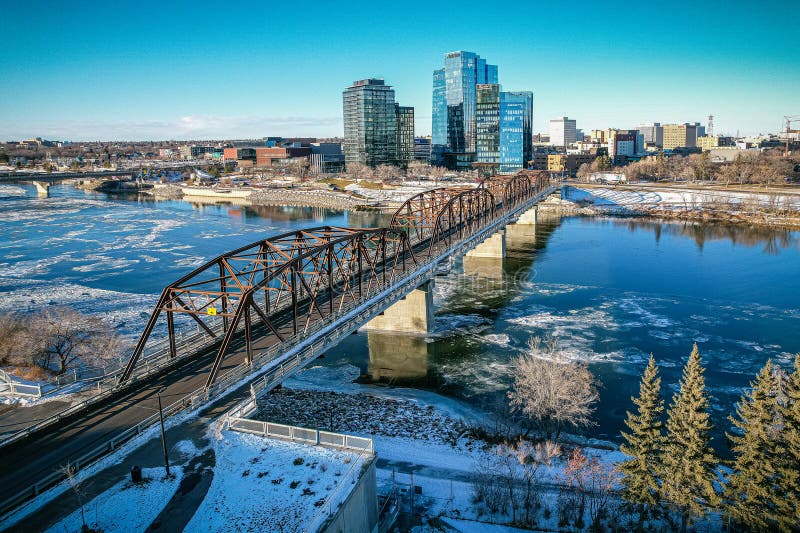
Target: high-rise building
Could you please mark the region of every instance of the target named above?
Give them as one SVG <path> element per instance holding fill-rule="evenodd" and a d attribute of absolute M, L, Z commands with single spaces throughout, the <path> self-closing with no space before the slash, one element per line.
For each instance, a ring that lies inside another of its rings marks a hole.
<path fill-rule="evenodd" d="M 406 167 L 414 158 L 414 108 L 395 104 L 397 128 L 397 162 L 399 166 Z"/>
<path fill-rule="evenodd" d="M 396 164 L 398 159 L 397 135 L 397 121 L 394 90 L 381 79 L 363 79 L 355 82 L 343 91 L 344 133 L 344 150 L 346 163 L 360 163 L 372 166 L 383 164 Z"/>
<path fill-rule="evenodd" d="M 500 97 L 500 158 L 499 173 L 504 174 L 514 173 L 527 167 L 527 162 L 532 158 L 532 130 L 533 108 L 533 93 L 529 91 L 518 91 L 516 92 L 501 92 Z"/>
<path fill-rule="evenodd" d="M 571 120 L 567 117 L 562 117 L 558 119 L 553 119 L 549 121 L 550 144 L 566 149 L 567 145 L 577 142 L 576 131 L 576 120 Z"/>
<path fill-rule="evenodd" d="M 501 97 L 499 84 L 478 84 L 476 88 L 476 159 L 474 166 L 481 169 L 485 175 L 493 175 L 499 169 L 500 157 L 500 119 Z"/>
<path fill-rule="evenodd" d="M 686 124 L 665 124 L 663 127 L 663 150 L 672 150 L 676 148 L 691 147 L 696 147 L 697 143 L 697 133 L 695 124 L 684 123 Z"/>
<path fill-rule="evenodd" d="M 649 144 L 653 144 L 657 146 L 663 146 L 663 128 L 660 123 L 656 122 L 641 123 L 636 129 L 642 134 L 645 142 Z"/>
<path fill-rule="evenodd" d="M 444 68 L 435 70 L 433 74 L 432 127 L 432 162 L 437 165 L 444 165 L 456 169 L 469 169 L 476 158 L 477 144 L 476 117 L 476 85 L 481 84 L 498 84 L 498 70 L 496 65 L 488 65 L 484 59 L 474 53 L 465 51 L 458 51 L 445 54 Z"/>
<path fill-rule="evenodd" d="M 532 157 L 532 130 L 533 96 L 531 91 L 501 92 L 499 84 L 478 84 L 477 88 L 476 105 L 476 159 L 474 166 L 481 169 L 484 174 L 490 175 L 497 172 L 504 174 L 513 173 L 526 167 L 528 162 Z"/>

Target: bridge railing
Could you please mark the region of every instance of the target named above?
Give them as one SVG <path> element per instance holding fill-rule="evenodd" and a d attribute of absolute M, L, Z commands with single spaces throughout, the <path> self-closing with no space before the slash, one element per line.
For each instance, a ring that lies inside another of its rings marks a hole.
<path fill-rule="evenodd" d="M 499 221 L 510 214 L 513 210 L 497 215 L 487 222 L 483 230 L 448 245 L 441 243 L 435 244 L 440 253 L 419 260 L 414 271 L 408 272 L 399 279 L 380 280 L 372 287 L 366 290 L 362 302 L 348 302 L 334 313 L 292 336 L 284 341 L 258 353 L 250 362 L 238 365 L 223 374 L 210 387 L 202 387 L 163 408 L 163 414 L 170 424 L 176 423 L 175 416 L 183 412 L 192 412 L 213 399 L 222 398 L 254 378 L 252 374 L 260 374 L 251 387 L 251 397 L 253 401 L 258 391 L 266 389 L 295 372 L 320 355 L 341 337 L 348 334 L 377 314 L 385 303 L 397 301 L 410 290 L 410 286 L 417 286 L 435 273 L 435 267 L 442 258 L 439 254 L 459 253 L 478 236 L 494 230 Z M 159 421 L 159 415 L 155 413 L 71 462 L 78 469 L 86 468 L 103 456 L 115 450 L 123 444 L 153 428 Z M 0 504 L 0 514 L 4 514 L 26 500 L 55 485 L 64 478 L 62 471 L 55 471 Z M 537 196 L 547 196 L 551 189 L 537 190 Z M 59 419 L 75 412 L 71 407 L 68 413 L 59 414 Z M 82 402 L 84 409 L 89 402 Z"/>

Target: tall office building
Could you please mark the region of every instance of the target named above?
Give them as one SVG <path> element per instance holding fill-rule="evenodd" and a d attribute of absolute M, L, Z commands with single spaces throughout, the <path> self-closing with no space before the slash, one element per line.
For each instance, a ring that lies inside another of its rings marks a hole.
<path fill-rule="evenodd" d="M 519 91 L 515 92 L 502 92 L 500 96 L 500 147 L 499 174 L 510 174 L 526 168 L 527 164 L 532 158 L 532 129 L 533 107 L 533 93 L 529 91 Z"/>
<path fill-rule="evenodd" d="M 575 119 L 571 120 L 567 117 L 562 117 L 558 119 L 553 119 L 549 121 L 550 144 L 566 149 L 569 145 L 577 141 L 576 123 Z"/>
<path fill-rule="evenodd" d="M 500 160 L 500 116 L 501 100 L 499 84 L 478 84 L 476 88 L 476 159 L 474 167 L 481 169 L 483 175 L 493 175 L 498 171 Z"/>
<path fill-rule="evenodd" d="M 476 85 L 481 84 L 498 84 L 498 66 L 487 64 L 485 59 L 472 52 L 457 51 L 445 54 L 443 68 L 435 70 L 433 75 L 432 126 L 432 162 L 436 165 L 444 165 L 454 169 L 469 169 L 476 159 L 477 145 L 476 116 Z"/>
<path fill-rule="evenodd" d="M 533 96 L 531 91 L 509 92 L 501 92 L 498 84 L 478 84 L 477 88 L 476 105 L 476 160 L 473 166 L 482 170 L 483 175 L 490 175 L 495 173 L 510 174 L 526 167 L 528 161 L 532 159 L 532 130 Z"/>
<path fill-rule="evenodd" d="M 406 167 L 414 158 L 415 143 L 414 138 L 414 108 L 395 104 L 397 127 L 397 162 L 399 166 Z"/>
<path fill-rule="evenodd" d="M 663 150 L 669 150 L 682 147 L 696 147 L 697 143 L 697 128 L 696 124 L 686 124 L 665 124 L 663 127 Z"/>
<path fill-rule="evenodd" d="M 343 91 L 344 133 L 344 150 L 346 163 L 360 163 L 372 166 L 383 164 L 406 164 L 411 159 L 401 159 L 399 143 L 403 142 L 404 157 L 408 157 L 408 143 L 410 142 L 410 152 L 413 153 L 413 108 L 396 106 L 394 90 L 381 79 L 363 79 L 355 82 Z M 404 131 L 398 133 L 398 127 Z"/>
<path fill-rule="evenodd" d="M 638 125 L 636 129 L 643 135 L 644 142 L 658 146 L 663 146 L 663 128 L 659 122 L 648 122 Z"/>

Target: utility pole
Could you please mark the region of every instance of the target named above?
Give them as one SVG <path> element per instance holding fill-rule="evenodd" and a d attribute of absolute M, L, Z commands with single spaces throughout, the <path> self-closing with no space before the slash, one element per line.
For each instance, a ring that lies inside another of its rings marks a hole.
<path fill-rule="evenodd" d="M 163 414 L 162 405 L 161 401 L 160 394 L 157 394 L 159 412 L 162 443 L 163 452 L 166 472 L 166 476 L 169 477 L 170 475 L 170 470 L 168 457 Z"/>

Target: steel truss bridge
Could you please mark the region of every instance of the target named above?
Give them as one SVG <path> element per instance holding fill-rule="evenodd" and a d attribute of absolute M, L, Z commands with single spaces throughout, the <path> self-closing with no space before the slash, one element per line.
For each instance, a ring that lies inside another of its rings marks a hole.
<path fill-rule="evenodd" d="M 422 192 L 408 199 L 395 213 L 388 227 L 363 229 L 326 226 L 293 231 L 246 245 L 217 257 L 164 288 L 126 365 L 106 383 L 95 397 L 0 442 L 4 460 L 0 465 L 0 513 L 7 513 L 26 500 L 64 479 L 58 468 L 68 462 L 83 468 L 158 422 L 158 415 L 146 411 L 157 394 L 177 399 L 164 409 L 166 417 L 223 401 L 227 395 L 240 398 L 254 393 L 248 383 L 274 386 L 435 275 L 439 263 L 470 250 L 554 192 L 545 173 L 522 172 L 514 176 L 491 178 L 476 188 L 443 188 Z M 151 347 L 165 328 L 166 342 L 161 350 Z M 195 325 L 196 333 L 188 336 L 179 330 Z"/>

